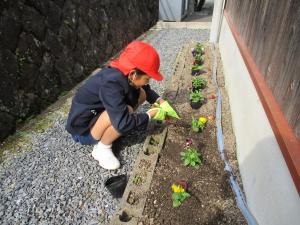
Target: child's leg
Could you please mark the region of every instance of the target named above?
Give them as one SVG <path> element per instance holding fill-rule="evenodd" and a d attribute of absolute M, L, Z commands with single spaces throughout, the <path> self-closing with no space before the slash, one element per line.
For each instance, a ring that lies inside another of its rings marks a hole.
<path fill-rule="evenodd" d="M 104 111 L 100 116 L 96 122 L 91 129 L 91 135 L 92 135 L 94 139 L 99 140 L 104 144 L 109 145 L 114 141 L 121 136 L 114 127 L 113 127 L 109 117 L 107 111 Z M 133 112 L 133 111 L 132 107 L 128 106 L 129 112 Z"/>
<path fill-rule="evenodd" d="M 94 139 L 99 140 L 104 144 L 110 144 L 118 138 L 120 137 L 120 135 L 112 125 L 109 117 L 107 112 L 105 110 L 100 116 L 94 125 L 91 129 L 91 135 L 92 135 Z M 128 106 L 129 112 L 131 113 L 136 110 L 139 106 L 140 105 L 146 101 L 146 94 L 143 88 L 141 88 L 140 91 L 140 95 L 138 100 L 138 104 L 133 110 L 132 107 Z"/>
<path fill-rule="evenodd" d="M 99 140 L 98 144 L 93 147 L 92 155 L 95 159 L 99 161 L 100 166 L 106 169 L 117 169 L 120 167 L 120 163 L 118 159 L 114 155 L 111 150 L 111 146 L 114 141 L 121 136 L 112 125 L 109 117 L 107 111 L 104 111 L 100 116 L 92 128 L 90 132 L 94 139 Z M 145 92 L 141 87 L 140 95 L 138 101 L 138 105 L 136 108 L 146 100 L 146 96 Z M 134 111 L 132 107 L 128 105 L 129 112 L 131 113 Z"/>
<path fill-rule="evenodd" d="M 114 129 L 108 116 L 107 111 L 104 111 L 104 113 L 103 111 L 94 125 L 91 129 L 91 135 L 97 140 L 102 140 L 103 135 L 105 138 L 105 143 L 102 144 L 110 144 L 120 136 L 118 132 Z M 104 135 L 107 131 L 109 135 Z"/>
<path fill-rule="evenodd" d="M 112 170 L 117 169 L 120 167 L 120 163 L 113 153 L 111 148 L 112 146 L 112 142 L 116 140 L 116 139 L 120 137 L 120 135 L 112 125 L 109 117 L 107 111 L 104 111 L 100 116 L 94 125 L 91 129 L 91 135 L 97 140 L 101 140 L 94 147 L 92 153 L 93 158 L 99 161 L 99 165 L 104 168 Z M 133 112 L 133 111 L 132 107 L 128 106 L 129 112 Z"/>

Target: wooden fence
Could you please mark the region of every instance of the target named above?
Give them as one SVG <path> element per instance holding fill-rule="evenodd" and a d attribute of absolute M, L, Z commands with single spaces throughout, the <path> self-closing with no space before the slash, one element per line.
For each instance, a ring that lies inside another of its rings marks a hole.
<path fill-rule="evenodd" d="M 226 12 L 228 13 L 260 70 L 286 118 L 289 124 L 294 131 L 296 136 L 300 141 L 300 0 L 242 0 L 227 0 L 225 8 Z"/>

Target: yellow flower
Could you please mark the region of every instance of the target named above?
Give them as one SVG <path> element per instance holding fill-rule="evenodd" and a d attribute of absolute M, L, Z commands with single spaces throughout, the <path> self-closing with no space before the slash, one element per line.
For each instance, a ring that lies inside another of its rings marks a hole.
<path fill-rule="evenodd" d="M 172 187 L 173 192 L 177 193 L 184 192 L 185 192 L 184 188 L 182 186 L 173 184 Z"/>
<path fill-rule="evenodd" d="M 200 122 L 204 124 L 207 122 L 207 118 L 204 117 L 200 117 L 199 119 L 199 123 Z"/>

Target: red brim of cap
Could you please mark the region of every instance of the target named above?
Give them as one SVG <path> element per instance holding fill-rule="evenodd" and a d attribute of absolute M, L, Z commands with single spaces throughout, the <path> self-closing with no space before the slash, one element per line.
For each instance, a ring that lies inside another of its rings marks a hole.
<path fill-rule="evenodd" d="M 157 71 L 158 72 L 148 71 L 142 71 L 144 72 L 148 75 L 154 79 L 158 81 L 160 81 L 164 79 L 162 75 L 162 74 Z"/>

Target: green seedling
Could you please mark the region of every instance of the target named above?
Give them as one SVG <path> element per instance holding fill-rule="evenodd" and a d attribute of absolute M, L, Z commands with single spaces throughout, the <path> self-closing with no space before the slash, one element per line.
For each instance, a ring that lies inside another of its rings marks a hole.
<path fill-rule="evenodd" d="M 200 43 L 197 43 L 196 46 L 196 50 L 198 50 L 204 52 L 204 45 Z"/>
<path fill-rule="evenodd" d="M 194 61 L 198 61 L 202 63 L 204 62 L 204 55 L 198 54 L 197 54 L 194 59 L 196 60 Z"/>
<path fill-rule="evenodd" d="M 140 176 L 136 175 L 135 176 L 133 179 L 133 184 L 138 185 L 140 185 L 142 182 L 142 178 Z"/>
<path fill-rule="evenodd" d="M 207 119 L 203 117 L 200 117 L 198 120 L 193 117 L 192 118 L 192 130 L 195 132 L 203 131 L 203 130 L 205 127 L 205 125 L 207 121 Z"/>
<path fill-rule="evenodd" d="M 184 166 L 190 166 L 196 168 L 196 169 L 200 167 L 198 166 L 202 164 L 200 157 L 201 156 L 199 152 L 195 148 L 191 147 L 187 147 L 185 151 L 180 153 L 182 162 Z"/>
<path fill-rule="evenodd" d="M 172 194 L 173 206 L 175 208 L 179 207 L 185 199 L 186 199 L 191 196 L 190 194 L 184 191 L 185 192 L 175 192 Z"/>
<path fill-rule="evenodd" d="M 203 102 L 204 101 L 204 97 L 201 91 L 198 90 L 190 92 L 189 97 L 189 98 L 191 101 L 191 102 L 195 103 L 199 102 Z"/>
<path fill-rule="evenodd" d="M 204 69 L 203 65 L 200 65 L 196 64 L 192 66 L 192 71 L 199 71 Z"/>
<path fill-rule="evenodd" d="M 194 57 L 198 54 L 199 54 L 203 55 L 204 53 L 204 45 L 199 43 L 198 43 L 195 48 L 194 48 L 192 52 Z"/>
<path fill-rule="evenodd" d="M 196 89 L 201 89 L 205 87 L 207 82 L 203 79 L 199 77 L 194 77 L 192 80 L 192 84 L 195 89 L 198 90 Z"/>
<path fill-rule="evenodd" d="M 203 130 L 205 126 L 205 124 L 201 122 L 194 118 L 192 118 L 192 129 L 194 132 L 198 132 Z"/>

